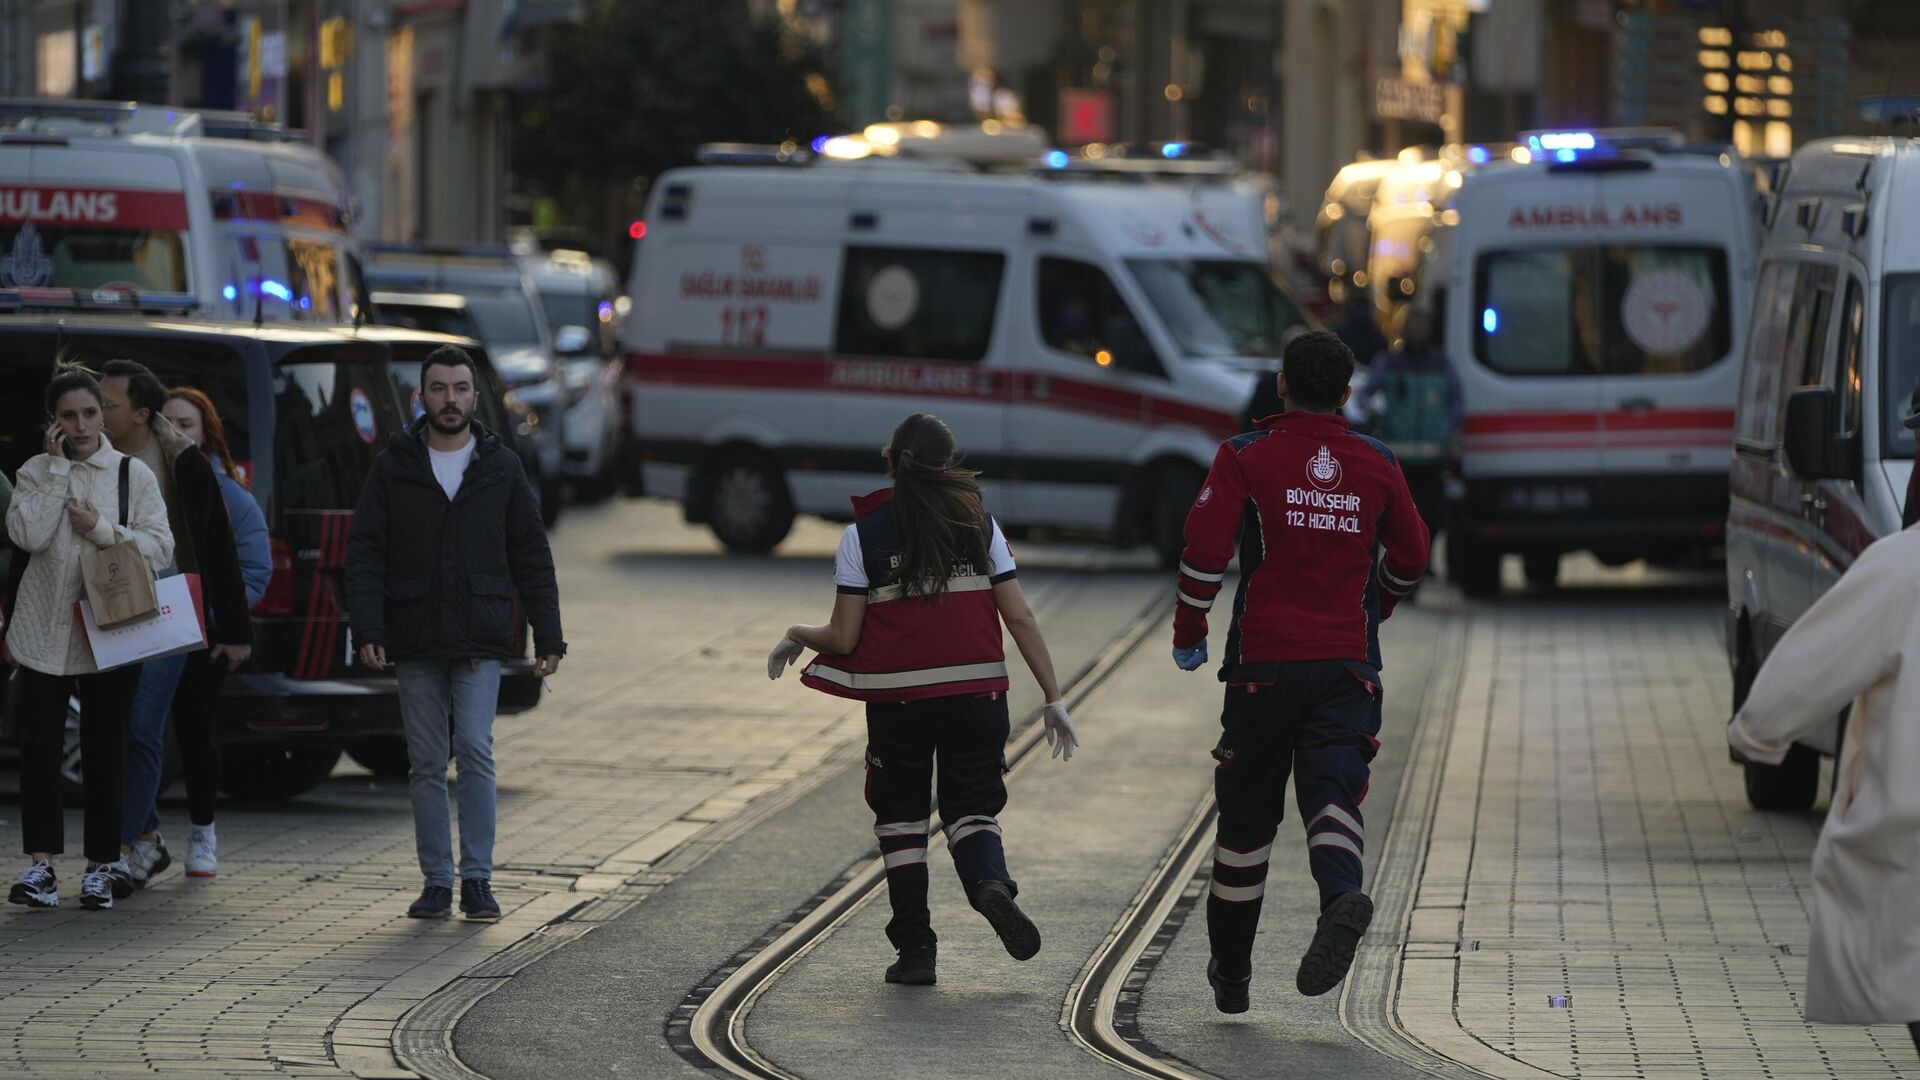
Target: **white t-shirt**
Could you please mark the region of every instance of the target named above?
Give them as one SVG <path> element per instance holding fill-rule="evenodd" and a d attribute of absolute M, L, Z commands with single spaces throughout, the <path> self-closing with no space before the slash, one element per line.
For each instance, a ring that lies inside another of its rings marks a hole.
<path fill-rule="evenodd" d="M 865 591 L 871 587 L 864 565 L 863 553 L 857 526 L 849 525 L 844 532 L 836 553 L 834 579 L 837 586 L 848 590 Z M 988 550 L 989 578 L 996 583 L 1015 576 L 1015 561 L 1009 545 L 997 522 L 990 518 L 991 534 Z"/>
<path fill-rule="evenodd" d="M 477 441 L 470 434 L 466 444 L 458 450 L 442 452 L 429 446 L 430 461 L 436 478 L 450 501 L 454 498 L 460 487 L 465 473 L 474 456 Z"/>

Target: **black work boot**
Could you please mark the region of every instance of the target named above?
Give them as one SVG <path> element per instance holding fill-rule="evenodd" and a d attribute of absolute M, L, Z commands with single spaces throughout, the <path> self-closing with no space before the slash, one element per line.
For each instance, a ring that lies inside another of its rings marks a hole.
<path fill-rule="evenodd" d="M 1358 891 L 1337 896 L 1321 914 L 1314 937 L 1301 961 L 1297 975 L 1297 986 L 1302 995 L 1313 996 L 1324 994 L 1339 984 L 1348 973 L 1360 939 L 1369 926 L 1373 915 L 1373 905 L 1369 897 Z"/>
<path fill-rule="evenodd" d="M 1000 881 L 986 881 L 977 888 L 974 905 L 988 920 L 1010 955 L 1018 961 L 1025 961 L 1036 955 L 1042 945 L 1039 930 L 1018 906 L 1007 886 Z"/>
<path fill-rule="evenodd" d="M 936 958 L 937 950 L 935 946 L 901 948 L 897 960 L 886 969 L 885 978 L 886 983 L 920 986 L 934 985 L 936 981 Z"/>
<path fill-rule="evenodd" d="M 452 891 L 450 886 L 425 885 L 420 896 L 408 909 L 408 918 L 443 918 L 449 914 L 452 902 Z"/>
<path fill-rule="evenodd" d="M 1235 1014 L 1247 1012 L 1250 1006 L 1250 974 L 1237 978 L 1232 978 L 1221 975 L 1218 960 L 1209 958 L 1206 977 L 1214 992 L 1216 1008 L 1222 1013 Z"/>

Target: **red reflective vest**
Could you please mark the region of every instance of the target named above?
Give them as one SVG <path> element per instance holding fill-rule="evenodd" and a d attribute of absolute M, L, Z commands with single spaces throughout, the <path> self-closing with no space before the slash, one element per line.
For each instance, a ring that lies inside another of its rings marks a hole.
<path fill-rule="evenodd" d="M 856 700 L 894 702 L 1005 691 L 1009 685 L 1000 622 L 992 588 L 1013 573 L 990 578 L 990 567 L 957 566 L 945 592 L 932 598 L 905 595 L 897 580 L 898 526 L 891 504 L 891 488 L 853 499 L 868 589 L 866 609 L 859 643 L 851 654 L 836 657 L 816 656 L 803 672 L 802 684 L 823 692 Z M 842 591 L 860 592 L 842 585 Z"/>

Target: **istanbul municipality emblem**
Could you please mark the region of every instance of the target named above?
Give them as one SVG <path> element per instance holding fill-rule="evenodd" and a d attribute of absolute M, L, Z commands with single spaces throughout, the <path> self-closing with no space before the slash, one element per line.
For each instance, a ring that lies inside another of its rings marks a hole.
<path fill-rule="evenodd" d="M 1314 487 L 1322 491 L 1331 491 L 1339 485 L 1342 477 L 1342 467 L 1327 447 L 1323 445 L 1307 465 L 1307 475 L 1310 482 Z"/>

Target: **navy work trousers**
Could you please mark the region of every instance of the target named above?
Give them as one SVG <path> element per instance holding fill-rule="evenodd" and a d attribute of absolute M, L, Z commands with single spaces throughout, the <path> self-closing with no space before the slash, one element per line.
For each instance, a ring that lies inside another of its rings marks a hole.
<path fill-rule="evenodd" d="M 885 931 L 896 950 L 936 945 L 928 908 L 927 844 L 937 776 L 937 803 L 955 868 L 971 904 L 982 882 L 999 881 L 1018 893 L 1006 867 L 998 814 L 1006 805 L 1005 748 L 1009 733 L 1008 706 L 1003 693 L 867 704 L 866 796 L 885 863 L 892 917 Z"/>
<path fill-rule="evenodd" d="M 1370 665 L 1355 661 L 1311 661 L 1261 665 L 1260 681 L 1230 683 L 1226 689 L 1221 738 L 1216 747 L 1217 844 L 1207 911 L 1211 950 L 1223 973 L 1236 978 L 1247 974 L 1264 893 L 1271 848 L 1283 815 L 1288 774 L 1294 777 L 1296 803 L 1306 831 L 1310 866 L 1324 909 L 1336 896 L 1361 890 L 1364 831 L 1360 805 L 1366 794 L 1381 720 L 1379 673 Z"/>

